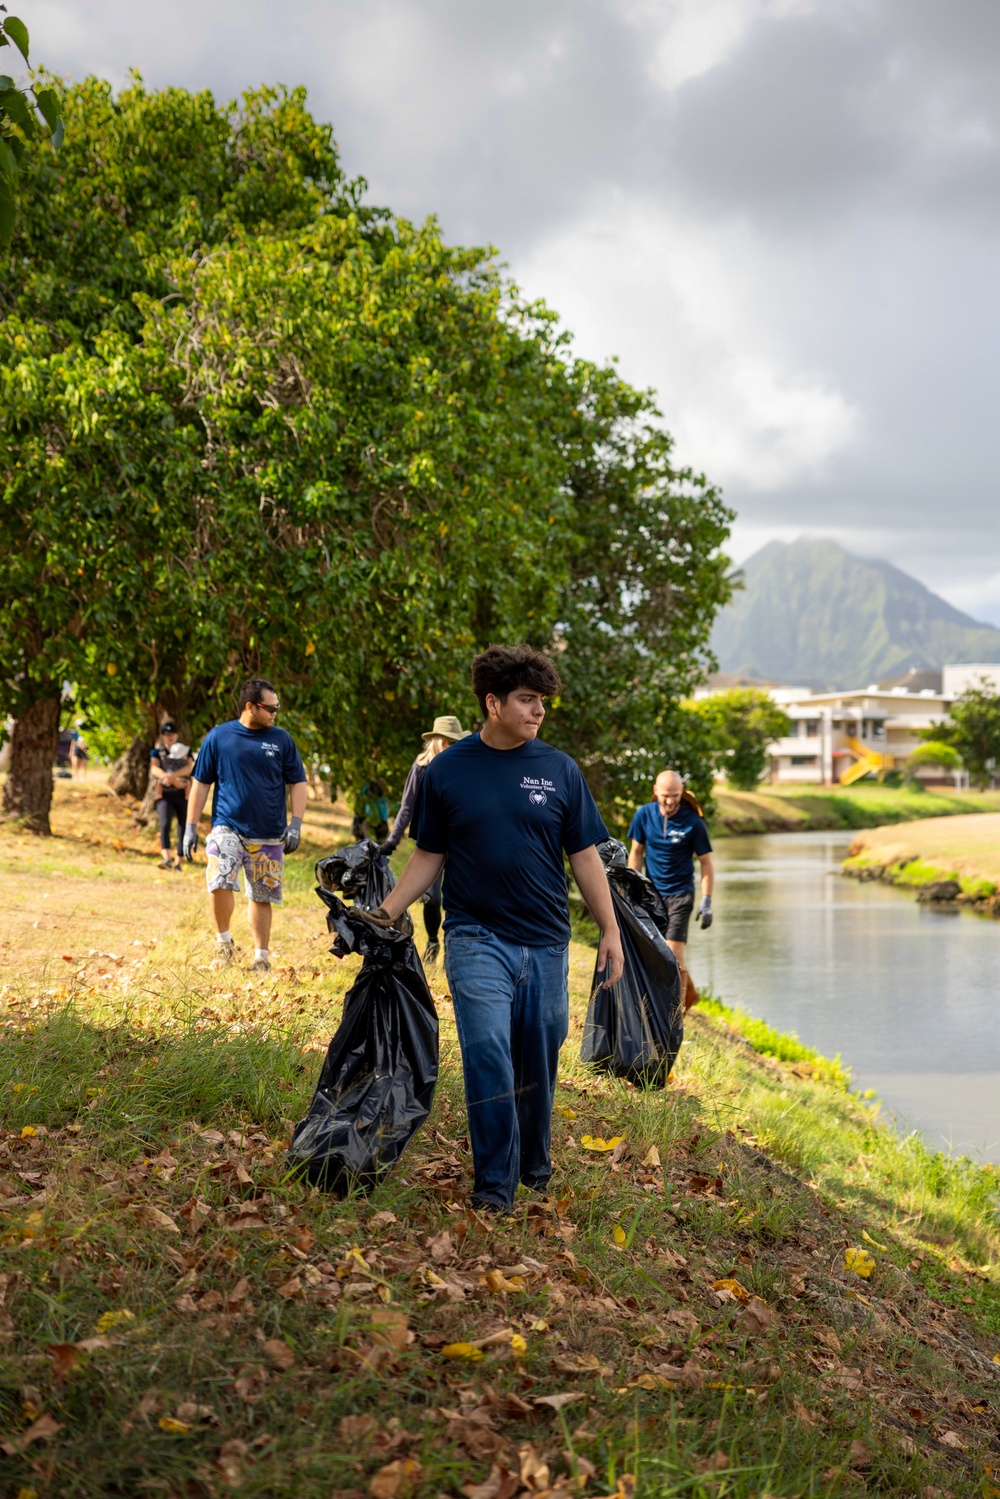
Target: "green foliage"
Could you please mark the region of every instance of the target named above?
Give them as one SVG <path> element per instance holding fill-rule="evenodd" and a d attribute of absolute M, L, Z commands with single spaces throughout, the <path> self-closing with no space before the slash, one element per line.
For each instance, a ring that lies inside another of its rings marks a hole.
<path fill-rule="evenodd" d="M 914 769 L 921 766 L 932 766 L 947 770 L 955 770 L 961 766 L 961 758 L 954 746 L 937 738 L 920 744 L 907 758 L 907 769 Z"/>
<path fill-rule="evenodd" d="M 8 247 L 12 238 L 17 214 L 15 196 L 21 162 L 25 154 L 25 143 L 43 139 L 56 149 L 61 145 L 64 131 L 60 92 L 50 84 L 40 87 L 18 88 L 13 77 L 0 71 L 0 247 Z M 29 33 L 23 22 L 15 16 L 6 16 L 0 25 L 0 49 L 13 46 L 27 64 L 29 60 Z"/>
<path fill-rule="evenodd" d="M 476 712 L 467 682 L 470 656 L 496 638 L 555 648 L 568 689 L 552 713 L 552 738 L 583 759 L 596 786 L 627 814 L 665 759 L 698 740 L 669 700 L 699 680 L 714 611 L 728 593 L 722 547 L 731 515 L 703 479 L 670 465 L 670 444 L 649 395 L 633 390 L 612 371 L 570 359 L 553 313 L 520 300 L 484 250 L 446 247 L 433 220 L 419 229 L 360 204 L 361 185 L 344 183 L 329 130 L 312 122 L 301 94 L 263 90 L 221 110 L 207 94 L 147 93 L 138 82 L 115 99 L 107 85 L 91 80 L 66 94 L 70 133 L 58 180 L 37 154 L 4 290 L 15 311 L 0 328 L 0 383 L 4 437 L 0 641 L 18 668 L 3 705 L 13 713 L 66 678 L 77 683 L 82 710 L 137 729 L 163 704 L 198 733 L 228 711 L 229 694 L 248 671 L 279 680 L 289 728 L 349 786 L 373 776 L 400 782 L 430 711 Z"/>
<path fill-rule="evenodd" d="M 948 720 L 934 724 L 920 736 L 931 742 L 940 742 L 955 749 L 973 784 L 981 788 L 988 787 L 1000 764 L 1000 693 L 982 678 L 978 685 L 971 688 L 953 705 Z"/>
<path fill-rule="evenodd" d="M 736 688 L 687 704 L 686 712 L 703 724 L 710 735 L 715 748 L 717 769 L 723 774 L 730 785 L 740 790 L 752 790 L 757 786 L 767 767 L 767 750 L 771 742 L 790 733 L 791 720 L 767 693 L 758 689 Z"/>

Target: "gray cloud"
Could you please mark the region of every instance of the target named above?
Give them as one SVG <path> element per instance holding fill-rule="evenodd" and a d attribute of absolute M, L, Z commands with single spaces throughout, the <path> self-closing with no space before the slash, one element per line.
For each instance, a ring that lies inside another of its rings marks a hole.
<path fill-rule="evenodd" d="M 334 122 L 347 171 L 368 176 L 373 198 L 414 219 L 435 212 L 451 238 L 498 245 L 527 291 L 557 305 L 589 356 L 621 355 L 625 377 L 656 385 L 681 458 L 724 480 L 745 540 L 806 528 L 891 558 L 974 612 L 1000 622 L 995 395 L 1000 379 L 1000 292 L 995 271 L 1000 202 L 1000 7 L 987 0 L 609 0 L 511 0 L 504 6 L 469 5 L 468 0 L 290 0 L 280 10 L 259 0 L 177 0 L 167 15 L 129 0 L 20 0 L 41 60 L 77 75 L 94 69 L 120 81 L 134 64 L 152 85 L 207 86 L 223 98 L 264 79 L 307 84 L 315 113 Z"/>

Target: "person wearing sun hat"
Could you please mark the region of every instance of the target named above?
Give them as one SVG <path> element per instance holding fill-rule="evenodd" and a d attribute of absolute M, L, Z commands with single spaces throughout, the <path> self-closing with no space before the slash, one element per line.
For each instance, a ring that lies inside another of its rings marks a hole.
<path fill-rule="evenodd" d="M 419 787 L 427 767 L 435 757 L 453 744 L 470 737 L 469 732 L 464 730 L 459 719 L 453 715 L 439 715 L 434 720 L 432 728 L 421 735 L 425 746 L 412 765 L 405 784 L 401 802 L 390 836 L 380 847 L 380 852 L 388 856 L 397 848 L 411 821 Z M 437 961 L 440 954 L 439 934 L 441 923 L 442 879 L 440 873 L 428 890 L 423 908 L 423 919 L 428 940 L 423 957 L 426 964 Z"/>

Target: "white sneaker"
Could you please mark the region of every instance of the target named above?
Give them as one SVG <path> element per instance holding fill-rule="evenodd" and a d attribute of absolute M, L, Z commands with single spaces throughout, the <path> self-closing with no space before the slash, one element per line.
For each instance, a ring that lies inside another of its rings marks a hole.
<path fill-rule="evenodd" d="M 212 969 L 216 970 L 225 969 L 233 963 L 235 956 L 235 943 L 231 942 L 217 943 L 217 954 L 211 965 Z"/>

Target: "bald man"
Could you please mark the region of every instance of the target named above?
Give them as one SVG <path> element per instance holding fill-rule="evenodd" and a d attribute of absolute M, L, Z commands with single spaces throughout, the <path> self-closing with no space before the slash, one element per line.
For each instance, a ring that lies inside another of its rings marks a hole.
<path fill-rule="evenodd" d="M 638 809 L 631 823 L 628 836 L 632 839 L 629 866 L 642 873 L 644 860 L 648 877 L 663 899 L 668 915 L 667 942 L 676 957 L 681 971 L 685 1009 L 697 1001 L 697 993 L 686 969 L 685 951 L 695 894 L 694 858 L 699 860 L 701 879 L 701 902 L 696 916 L 706 930 L 712 923 L 712 896 L 714 881 L 711 846 L 705 821 L 683 798 L 683 783 L 676 771 L 663 771 L 654 782 L 654 800 Z"/>

